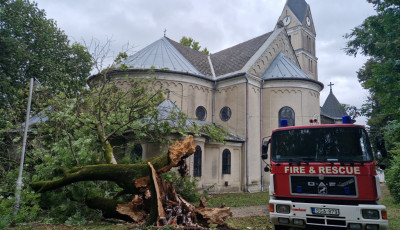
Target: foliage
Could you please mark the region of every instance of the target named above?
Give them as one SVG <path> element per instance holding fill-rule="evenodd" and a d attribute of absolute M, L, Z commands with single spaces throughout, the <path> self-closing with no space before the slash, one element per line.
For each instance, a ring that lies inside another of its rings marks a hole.
<path fill-rule="evenodd" d="M 55 21 L 46 18 L 46 12 L 38 8 L 36 3 L 32 3 L 28 0 L 5 0 L 0 6 L 0 51 L 0 79 L 7 79 L 0 82 L 0 91 L 2 95 L 0 98 L 0 108 L 12 108 L 15 110 L 22 95 L 20 91 L 24 89 L 28 83 L 30 78 L 35 77 L 43 85 L 47 86 L 53 91 L 58 91 L 63 92 L 69 95 L 75 94 L 81 87 L 86 85 L 86 78 L 90 75 L 91 65 L 90 55 L 83 46 L 77 43 L 70 44 L 68 38 L 61 29 L 58 28 Z M 23 112 L 18 116 L 23 117 Z"/>
<path fill-rule="evenodd" d="M 200 47 L 199 42 L 194 41 L 194 39 L 190 37 L 183 36 L 180 41 L 181 44 L 185 46 L 189 47 L 197 51 L 199 51 L 205 54 L 209 54 L 209 52 L 206 47 L 204 49 L 200 51 L 201 45 Z"/>
<path fill-rule="evenodd" d="M 340 109 L 342 109 L 352 118 L 350 119 L 354 119 L 360 116 L 361 116 L 361 112 L 360 109 L 355 106 L 354 106 L 347 104 L 341 104 L 340 107 Z"/>
<path fill-rule="evenodd" d="M 375 149 L 381 152 L 385 159 L 387 156 L 387 152 L 392 153 L 398 151 L 398 145 L 385 143 L 385 140 L 392 139 L 400 140 L 399 132 L 386 133 L 394 128 L 392 121 L 397 124 L 400 120 L 400 95 L 399 91 L 400 85 L 400 29 L 398 26 L 400 22 L 400 1 L 396 0 L 367 0 L 374 5 L 377 14 L 366 18 L 362 24 L 351 31 L 351 33 L 344 35 L 348 40 L 346 48 L 347 54 L 356 56 L 359 52 L 369 58 L 362 68 L 358 71 L 357 76 L 362 86 L 369 91 L 370 95 L 367 101 L 363 106 L 362 113 L 369 118 L 368 123 L 370 127 L 371 139 L 374 144 Z"/>
<path fill-rule="evenodd" d="M 197 202 L 201 196 L 197 189 L 197 183 L 198 185 L 196 178 L 195 178 L 188 176 L 182 177 L 177 173 L 174 171 L 169 171 L 169 172 L 162 174 L 162 178 L 167 182 L 173 183 L 175 189 L 177 193 L 181 195 L 184 199 L 190 202 Z"/>
<path fill-rule="evenodd" d="M 395 155 L 391 163 L 392 163 L 390 168 L 386 170 L 385 177 L 386 175 L 386 181 L 391 194 L 397 203 L 400 203 L 400 182 L 399 178 L 400 170 L 400 155 Z"/>

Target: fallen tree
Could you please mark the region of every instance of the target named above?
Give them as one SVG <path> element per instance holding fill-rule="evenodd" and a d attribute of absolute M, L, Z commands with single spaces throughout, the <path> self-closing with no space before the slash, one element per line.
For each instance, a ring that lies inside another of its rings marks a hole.
<path fill-rule="evenodd" d="M 188 136 L 182 141 L 176 141 L 169 149 L 167 153 L 138 164 L 112 164 L 90 165 L 68 169 L 62 169 L 63 173 L 62 177 L 54 180 L 46 181 L 41 181 L 30 184 L 34 191 L 41 193 L 57 189 L 79 181 L 90 181 L 99 180 L 112 181 L 122 188 L 124 194 L 132 194 L 134 197 L 130 203 L 119 203 L 116 201 L 99 197 L 87 199 L 85 202 L 89 207 L 102 210 L 104 217 L 121 219 L 139 224 L 157 224 L 158 226 L 171 225 L 185 225 L 197 228 L 206 227 L 210 224 L 224 225 L 224 221 L 232 215 L 229 207 L 219 208 L 211 208 L 205 207 L 205 202 L 201 202 L 201 206 L 196 208 L 176 193 L 173 185 L 163 181 L 159 175 L 168 171 L 172 168 L 184 164 L 186 158 L 195 152 L 193 136 Z"/>

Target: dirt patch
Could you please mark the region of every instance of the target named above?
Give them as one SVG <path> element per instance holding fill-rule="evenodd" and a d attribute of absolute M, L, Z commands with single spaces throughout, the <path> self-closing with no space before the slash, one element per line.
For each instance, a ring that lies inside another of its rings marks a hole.
<path fill-rule="evenodd" d="M 269 214 L 268 205 L 259 205 L 259 206 L 255 206 L 239 207 L 231 207 L 231 209 L 233 216 L 232 216 L 233 218 L 240 217 L 262 216 L 270 215 Z"/>

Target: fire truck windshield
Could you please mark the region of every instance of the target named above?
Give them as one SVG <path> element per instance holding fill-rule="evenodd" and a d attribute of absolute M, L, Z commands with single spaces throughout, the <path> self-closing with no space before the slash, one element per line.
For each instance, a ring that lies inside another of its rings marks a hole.
<path fill-rule="evenodd" d="M 316 127 L 314 128 L 304 128 L 275 131 L 272 135 L 271 156 L 272 161 L 277 162 L 371 162 L 373 159 L 373 155 L 366 131 L 360 127 Z"/>

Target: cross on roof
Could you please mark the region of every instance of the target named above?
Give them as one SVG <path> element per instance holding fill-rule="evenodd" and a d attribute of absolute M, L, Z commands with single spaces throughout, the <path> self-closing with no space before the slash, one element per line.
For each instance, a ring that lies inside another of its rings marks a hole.
<path fill-rule="evenodd" d="M 327 85 L 330 86 L 330 91 L 332 91 L 332 87 L 334 84 L 330 82 L 331 83 Z"/>
<path fill-rule="evenodd" d="M 164 32 L 164 37 L 166 37 L 166 35 L 167 29 L 165 27 Z"/>

